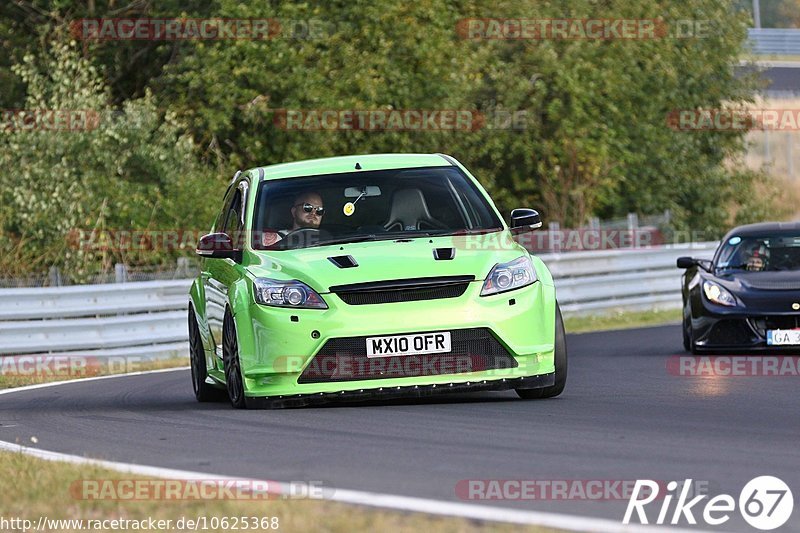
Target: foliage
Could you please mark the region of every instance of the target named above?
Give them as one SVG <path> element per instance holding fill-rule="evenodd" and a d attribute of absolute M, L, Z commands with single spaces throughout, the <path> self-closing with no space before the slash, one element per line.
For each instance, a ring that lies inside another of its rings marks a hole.
<path fill-rule="evenodd" d="M 40 270 L 48 265 L 66 266 L 73 275 L 96 270 L 99 264 L 107 268 L 122 259 L 152 262 L 162 260 L 164 256 L 125 257 L 125 251 L 115 253 L 102 250 L 85 250 L 70 238 L 73 230 L 149 228 L 180 228 L 206 226 L 213 210 L 204 197 L 209 191 L 221 188 L 208 178 L 209 172 L 199 164 L 195 144 L 172 113 L 160 114 L 151 95 L 125 102 L 119 110 L 111 106 L 109 93 L 97 69 L 82 57 L 73 42 L 56 45 L 39 59 L 29 55 L 14 69 L 27 86 L 26 110 L 86 110 L 98 119 L 76 122 L 79 128 L 71 130 L 55 127 L 9 128 L 0 135 L 0 167 L 11 170 L 0 175 L 0 224 L 3 272 L 11 272 L 15 269 Z M 206 182 L 205 190 L 197 186 Z"/>
<path fill-rule="evenodd" d="M 125 5 L 112 0 L 28 0 L 0 6 L 0 45 L 11 53 L 0 61 L 0 101 L 5 107 L 96 108 L 104 118 L 97 129 L 89 132 L 6 132 L 0 136 L 0 163 L 16 172 L 4 174 L 0 226 L 6 258 L 36 257 L 36 265 L 67 263 L 90 266 L 117 260 L 107 255 L 84 257 L 57 245 L 65 228 L 93 226 L 124 228 L 206 228 L 217 207 L 221 185 L 238 168 L 350 153 L 441 152 L 453 154 L 475 172 L 505 214 L 519 206 L 541 207 L 546 220 L 574 227 L 591 216 L 618 217 L 630 211 L 646 214 L 672 210 L 677 227 L 719 235 L 731 222 L 770 214 L 764 192 L 774 186 L 760 173 L 740 171 L 737 162 L 744 149 L 742 132 L 677 132 L 666 125 L 672 110 L 739 106 L 751 100 L 758 86 L 752 78 L 735 76 L 731 67 L 741 53 L 750 15 L 736 0 L 505 0 L 335 1 L 314 3 L 244 2 L 240 0 L 135 2 Z M 129 17 L 171 17 L 268 18 L 280 20 L 284 32 L 267 40 L 105 41 L 65 45 L 70 21 L 83 17 Z M 484 113 L 490 123 L 474 131 L 286 131 L 276 120 L 276 113 L 283 110 L 460 109 Z M 574 39 L 470 40 L 459 35 L 459 24 L 471 17 L 550 19 L 655 19 L 673 32 L 655 39 Z M 678 21 L 704 21 L 703 35 L 674 35 Z M 523 128 L 492 127 L 503 112 L 524 117 Z M 165 257 L 127 258 L 153 262 Z"/>

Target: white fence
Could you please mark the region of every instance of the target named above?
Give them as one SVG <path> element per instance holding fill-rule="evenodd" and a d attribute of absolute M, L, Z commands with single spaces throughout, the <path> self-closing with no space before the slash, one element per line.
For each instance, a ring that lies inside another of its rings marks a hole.
<path fill-rule="evenodd" d="M 187 354 L 187 308 L 190 279 L 60 287 L 0 289 L 0 355 L 33 354 L 78 354 L 92 356 L 134 356 L 146 358 L 163 358 Z M 684 255 L 710 259 L 717 243 L 696 243 L 689 245 L 656 248 L 550 254 L 541 256 L 554 274 L 558 298 L 565 315 L 660 308 L 676 308 L 680 306 L 680 271 L 675 268 L 675 258 Z"/>

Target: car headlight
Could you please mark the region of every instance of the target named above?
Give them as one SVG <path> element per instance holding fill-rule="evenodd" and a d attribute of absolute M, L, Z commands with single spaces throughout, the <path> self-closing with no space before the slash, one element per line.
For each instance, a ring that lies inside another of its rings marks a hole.
<path fill-rule="evenodd" d="M 703 282 L 703 290 L 707 299 L 714 303 L 725 306 L 736 306 L 736 301 L 733 295 L 726 289 L 720 285 L 714 282 L 707 280 Z"/>
<path fill-rule="evenodd" d="M 282 307 L 324 309 L 328 308 L 322 297 L 307 285 L 297 280 L 283 281 L 266 278 L 255 278 L 254 283 L 254 293 L 256 302 L 263 305 Z"/>
<path fill-rule="evenodd" d="M 485 281 L 480 295 L 485 296 L 504 292 L 524 287 L 533 283 L 538 279 L 529 257 L 523 256 L 513 261 L 495 265 L 490 272 Z"/>

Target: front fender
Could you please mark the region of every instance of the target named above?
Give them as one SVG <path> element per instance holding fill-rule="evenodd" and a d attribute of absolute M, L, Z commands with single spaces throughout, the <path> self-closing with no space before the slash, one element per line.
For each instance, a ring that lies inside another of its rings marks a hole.
<path fill-rule="evenodd" d="M 257 354 L 250 311 L 251 303 L 253 301 L 252 290 L 252 282 L 248 279 L 243 277 L 236 281 L 229 287 L 228 298 L 229 309 L 233 318 L 236 329 L 239 348 L 239 356 L 241 368 L 245 369 L 253 365 L 257 359 Z"/>
<path fill-rule="evenodd" d="M 205 290 L 202 282 L 202 278 L 198 277 L 193 280 L 189 293 L 189 300 L 190 308 L 193 309 L 196 318 L 204 349 L 206 352 L 213 353 L 213 349 L 210 332 L 208 325 L 206 314 L 206 305 Z"/>

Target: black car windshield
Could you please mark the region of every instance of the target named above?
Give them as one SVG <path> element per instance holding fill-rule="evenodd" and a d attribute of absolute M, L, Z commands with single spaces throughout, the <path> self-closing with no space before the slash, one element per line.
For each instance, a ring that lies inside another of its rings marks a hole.
<path fill-rule="evenodd" d="M 330 244 L 465 233 L 479 233 L 502 230 L 502 223 L 484 196 L 470 179 L 454 166 L 353 172 L 266 181 L 259 187 L 253 225 L 253 248 L 285 250 Z"/>
<path fill-rule="evenodd" d="M 740 270 L 756 272 L 781 271 L 796 270 L 800 269 L 800 235 L 778 235 L 748 236 L 730 236 L 722 245 L 716 263 L 717 272 L 724 272 Z"/>

